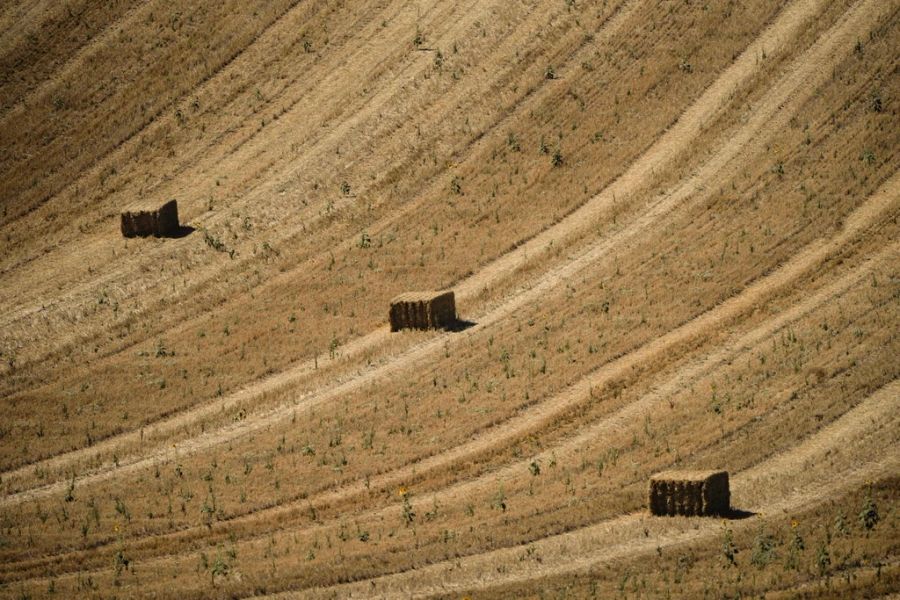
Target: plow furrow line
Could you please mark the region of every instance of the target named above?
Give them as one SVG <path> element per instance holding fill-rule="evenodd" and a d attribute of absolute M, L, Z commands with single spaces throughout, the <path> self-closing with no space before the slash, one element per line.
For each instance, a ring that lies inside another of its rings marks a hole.
<path fill-rule="evenodd" d="M 572 532 L 550 537 L 527 544 L 542 559 L 540 563 L 521 560 L 525 546 L 511 547 L 432 565 L 415 570 L 322 590 L 320 594 L 353 594 L 353 598 L 416 598 L 457 591 L 466 591 L 584 572 L 599 564 L 655 552 L 657 547 L 670 548 L 721 534 L 721 523 L 716 519 L 662 519 L 639 513 L 606 521 Z M 850 490 L 875 477 L 895 472 L 900 465 L 898 449 L 897 426 L 900 419 L 900 383 L 897 379 L 879 390 L 833 423 L 789 450 L 732 477 L 733 497 L 740 508 L 762 514 L 760 519 L 812 506 Z M 855 442 L 882 443 L 883 458 L 866 461 L 841 473 L 817 474 L 807 483 L 787 493 L 765 492 L 759 502 L 746 502 L 741 499 L 758 493 L 766 482 L 809 479 L 810 464 L 827 463 L 829 453 L 841 448 L 852 447 Z M 734 530 L 759 527 L 759 518 L 730 522 Z M 303 590 L 303 598 L 314 598 L 316 590 Z M 296 595 L 293 591 L 268 597 L 288 598 Z"/>
<path fill-rule="evenodd" d="M 369 495 L 371 491 L 413 484 L 426 476 L 496 447 L 506 445 L 548 426 L 562 414 L 591 398 L 592 390 L 630 372 L 635 365 L 651 364 L 680 344 L 726 325 L 741 314 L 763 303 L 767 297 L 793 285 L 798 279 L 841 250 L 892 209 L 900 208 L 900 177 L 899 173 L 846 220 L 845 228 L 832 239 L 813 242 L 782 267 L 717 308 L 589 375 L 551 399 L 502 425 L 487 430 L 471 442 L 370 479 L 367 485 L 361 482 L 228 521 L 225 526 L 274 520 L 283 526 L 302 516 L 312 506 L 331 506 Z M 436 492 L 443 502 L 469 496 L 485 487 L 511 483 L 526 473 L 528 463 L 533 460 L 549 461 L 551 456 L 561 459 L 573 455 L 580 449 L 642 419 L 664 404 L 666 400 L 698 378 L 757 346 L 822 306 L 828 304 L 869 278 L 875 268 L 896 263 L 900 256 L 900 245 L 898 241 L 789 309 L 773 316 L 746 333 L 734 334 L 720 346 L 680 368 L 662 384 L 641 397 L 545 450 L 536 457 L 530 457 L 465 482 L 457 482 Z M 160 536 L 185 541 L 195 529 Z M 53 558 L 55 564 L 82 553 L 76 553 Z M 389 509 L 377 508 L 365 515 L 369 517 Z M 30 570 L 42 560 L 24 562 Z M 253 538 L 269 534 L 257 533 Z"/>
<path fill-rule="evenodd" d="M 852 41 L 867 31 L 889 7 L 875 0 L 860 1 L 794 63 L 741 127 L 697 174 L 657 202 L 622 231 L 591 246 L 577 258 L 545 274 L 532 287 L 516 294 L 477 319 L 480 323 L 456 339 L 460 340 L 513 314 L 604 256 L 617 244 L 622 244 L 642 234 L 696 192 L 725 165 L 739 156 L 755 138 L 757 145 L 791 115 L 784 108 L 789 101 L 809 96 L 831 71 L 823 67 L 832 64 L 852 49 Z M 197 452 L 264 428 L 291 416 L 299 408 L 311 408 L 372 383 L 385 379 L 443 349 L 449 338 L 442 336 L 419 345 L 385 366 L 371 370 L 323 391 L 312 393 L 247 420 L 185 441 L 175 449 L 156 450 L 148 455 L 126 459 L 118 466 L 108 464 L 76 479 L 77 484 L 83 485 L 134 472 L 141 468 Z M 698 134 L 701 124 L 725 103 L 741 80 L 750 77 L 756 68 L 754 53 L 761 42 L 757 41 L 743 54 L 660 141 L 621 178 L 565 221 L 531 241 L 539 248 L 558 235 L 570 234 L 586 219 L 591 219 L 603 207 L 614 201 L 614 196 L 632 192 L 640 187 L 665 158 L 672 159 Z M 215 413 L 246 399 L 289 386 L 311 369 L 307 362 L 219 402 L 178 416 L 147 429 L 152 433 L 177 430 L 205 415 Z M 4 480 L 21 478 L 37 467 L 59 471 L 103 449 L 120 447 L 125 441 L 133 441 L 140 433 L 133 432 L 107 440 L 104 448 L 92 447 L 65 454 L 2 475 Z M 815 12 L 820 3 L 811 1 L 794 3 L 760 36 L 761 40 L 773 43 L 792 33 Z M 489 267 L 459 285 L 459 294 L 463 298 L 479 293 L 489 282 L 515 267 L 520 252 L 535 251 L 530 243 L 500 258 L 506 268 Z M 0 500 L 0 506 L 60 492 L 69 482 L 59 482 L 9 495 Z M 384 328 L 355 341 L 353 349 L 371 348 L 387 334 Z"/>

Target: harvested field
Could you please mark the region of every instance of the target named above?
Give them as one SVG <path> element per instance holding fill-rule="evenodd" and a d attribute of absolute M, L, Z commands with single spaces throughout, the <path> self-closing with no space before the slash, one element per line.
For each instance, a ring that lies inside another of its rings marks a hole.
<path fill-rule="evenodd" d="M 900 522 L 896 508 L 900 446 L 900 72 L 900 0 L 444 2 L 423 1 L 115 2 L 12 0 L 0 7 L 0 569 L 0 598 L 517 598 L 876 597 L 900 592 Z"/>

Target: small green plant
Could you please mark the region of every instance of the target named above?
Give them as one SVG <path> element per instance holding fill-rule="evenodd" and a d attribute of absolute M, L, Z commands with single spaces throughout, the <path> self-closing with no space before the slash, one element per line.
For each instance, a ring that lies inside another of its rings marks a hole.
<path fill-rule="evenodd" d="M 868 531 L 872 530 L 880 520 L 877 506 L 872 497 L 870 487 L 865 497 L 862 509 L 858 516 L 861 525 Z"/>
<path fill-rule="evenodd" d="M 350 196 L 352 191 L 350 185 L 347 181 L 343 181 L 340 186 L 341 193 L 345 196 Z"/>
<path fill-rule="evenodd" d="M 66 502 L 70 502 L 74 501 L 75 477 L 74 472 L 67 488 L 66 495 L 65 493 L 64 500 Z"/>
<path fill-rule="evenodd" d="M 817 556 L 816 563 L 818 567 L 820 575 L 824 575 L 828 570 L 831 565 L 831 558 L 827 546 L 823 543 L 820 547 Z"/>
<path fill-rule="evenodd" d="M 120 576 L 122 572 L 128 568 L 131 562 L 129 558 L 125 555 L 123 550 L 118 550 L 115 555 L 115 567 L 116 577 Z"/>
<path fill-rule="evenodd" d="M 726 560 L 726 566 L 730 567 L 737 566 L 736 557 L 738 550 L 734 542 L 732 530 L 726 526 L 724 527 L 722 549 L 723 555 Z"/>
<path fill-rule="evenodd" d="M 400 494 L 402 498 L 402 517 L 405 524 L 408 528 L 414 522 L 416 514 L 411 505 L 409 491 L 405 488 L 400 488 Z"/>
<path fill-rule="evenodd" d="M 798 551 L 803 551 L 805 548 L 805 543 L 803 538 L 800 533 L 799 529 L 799 525 L 797 521 L 793 521 L 791 525 L 793 532 L 793 536 L 791 542 L 791 549 Z"/>
<path fill-rule="evenodd" d="M 846 517 L 843 512 L 842 512 L 837 515 L 835 519 L 833 528 L 836 535 L 841 536 L 845 536 L 849 534 L 849 529 L 848 525 L 846 521 Z"/>
<path fill-rule="evenodd" d="M 545 154 L 543 155 L 549 154 L 549 148 L 545 141 L 543 137 L 540 140 L 539 146 L 539 150 L 540 154 Z"/>
<path fill-rule="evenodd" d="M 548 65 L 545 71 L 545 78 L 549 80 L 552 80 L 557 79 L 557 75 L 553 66 L 552 65 Z"/>
<path fill-rule="evenodd" d="M 502 486 L 495 495 L 493 499 L 491 504 L 492 508 L 494 508 L 503 512 L 507 511 L 507 506 L 505 493 Z"/>
<path fill-rule="evenodd" d="M 204 240 L 209 247 L 219 252 L 228 253 L 233 259 L 234 255 L 234 250 L 229 250 L 223 242 L 217 237 L 211 234 L 207 230 L 203 230 Z"/>
<path fill-rule="evenodd" d="M 872 112 L 879 113 L 883 112 L 883 102 L 879 91 L 875 90 L 870 94 L 869 103 L 869 107 Z"/>
<path fill-rule="evenodd" d="M 223 577 L 227 576 L 230 570 L 228 563 L 224 560 L 222 556 L 217 556 L 210 569 L 211 579 L 214 585 L 216 577 Z"/>
<path fill-rule="evenodd" d="M 175 353 L 167 350 L 163 340 L 158 340 L 155 355 L 156 358 L 162 358 L 170 356 L 175 356 Z"/>
<path fill-rule="evenodd" d="M 776 557 L 775 546 L 776 548 L 776 540 L 772 535 L 764 533 L 761 527 L 759 532 L 755 539 L 751 559 L 751 563 L 759 568 L 763 568 L 773 561 Z"/>
<path fill-rule="evenodd" d="M 124 503 L 120 498 L 116 497 L 115 500 L 115 508 L 116 512 L 120 514 L 126 521 L 131 522 L 131 516 L 130 512 L 127 507 Z"/>
<path fill-rule="evenodd" d="M 785 569 L 798 569 L 798 554 L 805 549 L 805 543 L 800 533 L 798 521 L 794 520 L 791 523 L 791 527 L 793 534 L 788 549 L 788 555 L 786 558 Z"/>
<path fill-rule="evenodd" d="M 555 167 L 559 167 L 563 165 L 564 161 L 562 153 L 560 148 L 556 148 L 552 156 L 552 165 Z"/>

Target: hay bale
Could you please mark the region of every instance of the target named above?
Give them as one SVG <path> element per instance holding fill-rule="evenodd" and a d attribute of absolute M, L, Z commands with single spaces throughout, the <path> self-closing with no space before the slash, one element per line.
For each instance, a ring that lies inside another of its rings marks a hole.
<path fill-rule="evenodd" d="M 391 331 L 394 332 L 403 329 L 431 329 L 448 328 L 454 325 L 457 320 L 455 305 L 455 296 L 453 291 L 447 292 L 409 292 L 395 297 L 390 304 L 389 316 Z"/>
<path fill-rule="evenodd" d="M 727 514 L 730 509 L 730 495 L 728 474 L 724 471 L 669 471 L 651 476 L 649 488 L 649 506 L 652 514 L 663 516 L 681 515 L 686 516 L 710 516 Z"/>
<path fill-rule="evenodd" d="M 178 217 L 177 200 L 170 200 L 157 209 L 147 210 L 124 211 L 121 215 L 121 230 L 124 237 L 144 237 L 148 236 L 163 237 L 173 237 L 179 233 L 180 227 Z"/>

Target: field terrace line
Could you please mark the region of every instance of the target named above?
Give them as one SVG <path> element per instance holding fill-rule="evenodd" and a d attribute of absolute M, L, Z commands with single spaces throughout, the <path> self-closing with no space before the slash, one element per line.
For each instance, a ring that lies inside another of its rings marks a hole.
<path fill-rule="evenodd" d="M 364 104 L 365 109 L 357 112 L 349 121 L 342 122 L 339 127 L 332 127 L 327 129 L 325 135 L 314 137 L 314 142 L 308 153 L 318 155 L 324 153 L 320 150 L 315 150 L 325 143 L 333 144 L 334 140 L 346 137 L 353 126 L 362 120 L 361 114 L 370 115 L 384 109 L 391 104 L 393 97 L 389 92 L 385 92 L 367 99 Z M 411 60 L 403 69 L 395 73 L 391 71 L 389 75 L 393 81 L 408 81 L 413 79 L 425 68 L 423 62 L 419 60 Z M 40 304 L 27 307 L 21 307 L 0 317 L 0 323 L 6 324 L 12 320 L 36 313 L 43 309 Z M 69 289 L 68 294 L 72 296 L 79 291 L 87 290 L 96 285 L 101 281 L 109 283 L 113 277 L 120 274 L 118 268 L 115 272 L 109 273 L 99 280 L 95 279 L 81 285 L 74 289 Z M 456 29 L 460 29 L 476 20 L 476 13 L 469 11 L 467 19 L 456 23 Z M 288 167 L 281 179 L 289 179 L 304 169 L 300 167 Z M 273 127 L 276 123 L 283 129 L 290 116 L 284 116 L 270 124 L 266 127 Z M 291 106 L 297 106 L 303 101 L 314 103 L 314 99 L 307 100 L 305 94 L 299 98 L 291 101 Z M 271 239 L 275 245 L 297 233 L 273 237 Z M 194 220 L 196 225 L 208 227 L 211 223 L 201 220 Z M 365 47 L 354 50 L 355 54 L 370 54 Z M 326 82 L 321 85 L 326 88 L 339 87 L 336 83 Z M 249 139 L 242 140 L 239 145 L 244 145 L 256 136 L 254 132 Z M 247 202 L 255 201 L 258 194 L 248 196 Z M 348 205 L 351 201 L 343 200 L 335 205 Z M 457 98 L 464 92 L 456 91 L 452 98 Z M 93 246 L 78 252 L 82 252 L 95 249 Z M 340 71 L 335 67 L 326 72 Z M 104 243 L 99 241 L 94 244 L 98 247 Z M 159 253 L 165 252 L 165 248 L 158 248 Z M 345 58 L 337 62 L 344 63 L 349 60 Z M 241 164 L 240 160 L 234 158 L 235 164 Z M 269 184 L 268 188 L 274 188 L 278 186 Z M 392 86 L 385 85 L 384 88 L 389 90 Z M 357 238 L 352 238 L 347 243 L 351 243 Z M 256 144 L 266 146 L 263 141 Z M 444 98 L 434 100 L 445 102 Z M 308 212 L 321 207 L 313 207 Z M 274 103 L 278 97 L 271 99 Z M 286 95 L 287 90 L 281 92 Z M 253 116 L 247 118 L 252 121 Z M 233 153 L 229 152 L 226 158 Z M 392 19 L 397 16 L 393 14 Z M 291 229 L 282 227 L 281 229 Z"/>
<path fill-rule="evenodd" d="M 617 26 L 621 23 L 624 18 L 624 13 L 631 13 L 638 3 L 633 1 L 628 4 L 628 11 L 622 11 L 620 6 L 613 11 L 613 15 L 609 18 L 608 22 L 604 22 L 599 31 L 606 31 L 609 29 L 615 30 Z M 345 345 L 342 349 L 343 350 L 342 355 L 347 356 L 351 356 L 353 355 L 347 352 L 349 346 Z M 81 286 L 85 288 L 96 286 L 96 281 Z M 383 337 L 376 340 L 372 340 L 373 345 L 377 346 L 380 341 L 383 341 Z M 304 365 L 302 364 L 297 367 L 302 371 L 309 372 L 309 369 L 304 369 Z M 364 350 L 373 346 L 371 345 L 363 346 Z M 40 461 L 34 461 L 28 464 L 34 465 Z M 120 436 L 116 436 L 116 439 L 123 440 L 124 438 Z M 133 430 L 129 433 L 132 434 L 132 439 L 136 430 Z M 517 30 L 513 30 L 513 34 L 509 34 L 511 35 L 516 34 Z M 496 122 L 492 127 L 498 126 Z M 44 458 L 39 460 L 46 460 Z M 503 119 L 501 122 L 505 122 Z M 31 310 L 37 310 L 36 308 Z M 147 442 L 144 439 L 143 442 Z M 532 23 L 529 27 L 533 25 Z M 504 44 L 508 42 L 505 41 Z M 408 206 L 407 208 L 411 210 Z M 32 360 L 28 362 L 33 362 Z M 124 434 L 127 436 L 128 434 Z M 46 457 L 49 458 L 53 457 Z M 328 361 L 322 361 L 327 362 Z"/>
<path fill-rule="evenodd" d="M 324 589 L 272 594 L 268 598 L 291 598 L 302 592 L 304 598 L 312 598 L 315 591 L 322 597 L 338 592 L 356 597 L 409 598 L 477 589 L 483 590 L 500 584 L 526 581 L 586 571 L 593 566 L 617 559 L 653 553 L 657 547 L 670 548 L 721 534 L 721 522 L 716 519 L 690 519 L 654 518 L 644 513 L 635 513 L 574 531 L 515 546 L 434 564 L 408 572 L 403 572 Z M 761 514 L 756 518 L 733 521 L 728 525 L 736 531 L 756 527 L 768 518 L 783 518 L 782 513 L 814 506 L 839 493 L 849 491 L 876 477 L 896 472 L 900 465 L 900 447 L 896 435 L 900 405 L 900 382 L 894 380 L 828 426 L 787 451 L 732 477 L 732 493 L 737 506 Z M 761 502 L 746 503 L 741 500 L 764 480 L 788 480 L 807 471 L 810 461 L 826 461 L 829 453 L 849 443 L 871 437 L 880 439 L 886 435 L 883 459 L 863 461 L 861 466 L 830 474 L 785 495 L 772 494 Z M 526 547 L 533 548 L 542 558 L 542 563 L 522 562 L 521 557 Z M 496 575 L 499 561 L 508 568 L 502 575 Z M 872 433 L 872 423 L 879 423 L 879 432 Z M 645 526 L 654 529 L 649 536 L 644 533 Z M 573 551 L 572 547 L 587 550 L 582 554 Z"/>
<path fill-rule="evenodd" d="M 889 450 L 899 447 L 896 435 L 900 414 L 900 381 L 894 379 L 834 421 L 789 449 L 731 476 L 733 505 L 758 514 L 756 518 L 730 522 L 732 527 L 758 526 L 761 518 L 814 505 L 835 492 L 846 491 L 878 476 L 893 473 L 900 465 L 900 454 Z M 327 588 L 302 590 L 304 599 L 314 592 L 340 590 L 356 593 L 365 584 L 367 593 L 377 593 L 377 597 L 387 597 L 385 585 L 419 582 L 429 575 L 440 576 L 442 571 L 463 588 L 496 585 L 504 581 L 485 579 L 482 569 L 494 570 L 494 563 L 485 567 L 487 558 L 521 563 L 521 553 L 525 547 L 535 547 L 544 559 L 540 572 L 528 570 L 533 577 L 546 577 L 584 570 L 600 562 L 655 550 L 661 542 L 673 546 L 720 532 L 720 521 L 715 519 L 697 519 L 655 518 L 641 512 L 602 521 L 576 530 L 516 545 L 430 564 L 411 571 L 406 570 Z M 869 461 L 855 469 L 849 469 L 838 476 L 829 475 L 826 483 L 808 484 L 783 496 L 770 492 L 775 497 L 753 502 L 751 495 L 766 481 L 792 481 L 805 475 L 810 476 L 810 462 L 825 460 L 835 449 L 870 439 L 887 450 L 885 459 Z M 181 552 L 136 561 L 146 569 L 174 558 L 195 554 L 196 548 Z M 469 487 L 485 484 L 488 474 L 477 480 L 451 486 L 445 492 L 459 498 L 467 496 Z M 575 544 L 595 549 L 574 562 L 569 549 Z M 288 598 L 301 591 L 276 593 L 265 597 Z M 46 576 L 22 579 L 19 583 L 46 581 Z M 107 572 L 110 567 L 102 567 L 77 574 Z M 470 579 L 460 579 L 460 570 L 472 571 Z M 527 474 L 527 459 L 519 465 L 518 472 Z M 54 579 L 77 573 L 54 572 Z M 646 526 L 654 530 L 648 538 L 644 532 Z M 251 539 L 261 539 L 271 535 L 267 532 Z M 512 578 L 516 576 L 516 568 L 506 574 Z M 375 514 L 398 507 L 370 511 Z M 409 594 L 411 588 L 405 587 L 402 593 Z M 356 514 L 355 519 L 371 516 Z M 612 545 L 608 541 L 625 539 Z M 371 581 L 377 582 L 375 587 L 369 587 Z"/>
<path fill-rule="evenodd" d="M 532 287 L 513 296 L 478 319 L 479 324 L 464 335 L 469 335 L 507 316 L 603 256 L 615 242 L 634 237 L 665 215 L 698 188 L 703 177 L 709 177 L 740 153 L 759 131 L 774 130 L 779 122 L 789 118 L 782 109 L 785 103 L 802 95 L 811 96 L 817 84 L 829 76 L 823 67 L 827 59 L 834 61 L 851 51 L 853 40 L 869 29 L 887 8 L 875 0 L 861 0 L 792 65 L 743 125 L 699 172 L 612 238 L 599 241 L 574 260 L 543 275 Z M 742 80 L 750 77 L 757 68 L 755 53 L 764 43 L 783 39 L 784 33 L 795 31 L 821 2 L 809 1 L 792 5 L 748 48 L 659 141 L 645 154 L 652 168 L 646 166 L 642 156 L 622 177 L 559 224 L 501 258 L 506 269 L 486 269 L 456 287 L 461 299 L 476 294 L 490 281 L 515 269 L 519 260 L 562 235 L 573 234 L 614 201 L 614 197 L 638 190 L 646 179 L 700 133 L 702 124 L 718 112 Z M 218 430 L 183 442 L 173 450 L 166 448 L 140 458 L 120 460 L 119 467 L 110 464 L 75 479 L 81 485 L 189 454 L 263 428 L 293 413 L 296 409 L 314 406 L 396 371 L 443 348 L 445 337 L 439 337 L 413 347 L 386 366 L 367 372 L 320 393 L 311 394 L 237 424 L 229 424 Z M 289 385 L 314 367 L 308 362 L 237 392 L 225 400 L 201 407 L 144 429 L 152 435 L 177 429 L 204 416 L 215 415 L 240 402 Z M 75 461 L 138 439 L 139 431 L 107 439 L 99 444 L 29 465 L 3 474 L 3 480 L 20 478 L 35 470 L 63 470 Z M 0 506 L 57 493 L 69 484 L 68 480 L 58 482 L 7 495 L 0 500 Z M 347 351 L 361 351 L 377 345 L 388 334 L 385 327 L 349 343 Z"/>
<path fill-rule="evenodd" d="M 601 27 L 601 31 L 605 32 L 609 29 L 615 30 L 622 22 L 626 13 L 631 12 L 636 5 L 635 1 L 629 4 L 628 11 L 620 11 L 618 6 L 609 19 L 609 22 L 605 22 Z M 344 351 L 341 353 L 345 356 L 352 356 L 352 354 L 347 352 L 348 348 L 346 345 L 341 349 Z M 303 365 L 299 365 L 298 368 L 302 371 L 304 370 Z M 380 340 L 374 340 L 373 342 L 376 346 Z M 30 463 L 31 464 L 37 464 L 38 460 Z M 364 346 L 364 348 L 370 348 L 373 346 Z M 135 433 L 134 429 L 131 433 Z M 119 437 L 116 439 L 124 439 Z"/>
<path fill-rule="evenodd" d="M 411 485 L 424 474 L 544 427 L 557 416 L 591 396 L 593 390 L 639 364 L 650 362 L 668 349 L 715 327 L 721 328 L 731 319 L 759 304 L 763 298 L 791 285 L 795 280 L 838 252 L 892 209 L 896 212 L 900 195 L 900 172 L 847 219 L 845 228 L 832 239 L 815 241 L 800 251 L 782 267 L 748 287 L 745 292 L 636 351 L 602 367 L 527 413 L 491 430 L 474 441 L 372 479 L 368 488 L 359 483 L 225 521 L 221 526 L 265 518 L 281 517 L 279 522 L 285 523 L 308 510 L 309 506 L 331 505 L 368 492 L 401 484 Z M 678 368 L 665 382 L 636 400 L 599 419 L 580 433 L 553 445 L 539 454 L 485 473 L 470 481 L 458 482 L 430 493 L 443 500 L 464 497 L 488 486 L 512 482 L 526 472 L 528 463 L 533 460 L 548 462 L 553 455 L 559 460 L 572 456 L 575 451 L 649 414 L 671 394 L 744 352 L 768 340 L 775 334 L 851 289 L 867 278 L 878 264 L 892 264 L 900 254 L 900 242 L 893 244 L 837 280 L 823 287 L 800 303 L 770 318 L 747 332 L 733 335 L 717 349 L 705 353 L 691 362 Z M 144 539 L 179 538 L 200 527 L 134 540 L 138 546 Z M 397 508 L 380 507 L 357 517 L 367 518 Z M 25 560 L 30 569 L 44 560 Z M 243 541 L 264 537 L 268 533 L 239 539 Z M 326 529 L 332 525 L 325 522 L 314 529 Z M 178 556 L 193 549 L 164 556 Z M 133 543 L 132 552 L 139 550 Z"/>

